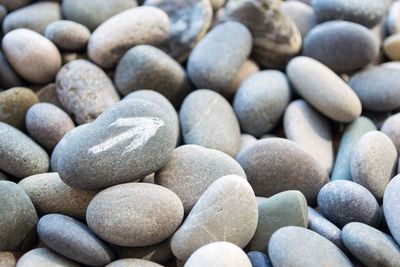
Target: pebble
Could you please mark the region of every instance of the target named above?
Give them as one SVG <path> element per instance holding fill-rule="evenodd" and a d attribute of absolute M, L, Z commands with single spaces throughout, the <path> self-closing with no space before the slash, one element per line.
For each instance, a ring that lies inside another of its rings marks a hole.
<path fill-rule="evenodd" d="M 390 60 L 396 61 L 400 61 L 400 33 L 393 35 L 386 38 L 383 44 L 383 48 L 386 55 Z"/>
<path fill-rule="evenodd" d="M 179 117 L 183 139 L 185 144 L 194 144 L 222 151 L 230 156 L 235 157 L 239 151 L 240 147 L 240 126 L 233 109 L 228 101 L 218 93 L 210 90 L 203 89 L 194 91 L 187 96 L 183 102 L 179 112 Z"/>
<path fill-rule="evenodd" d="M 400 211 L 400 197 L 399 193 L 400 187 L 400 175 L 396 175 L 391 181 L 386 188 L 383 200 L 383 209 L 386 222 L 391 233 L 394 239 L 396 240 L 397 244 L 400 244 L 400 217 L 399 219 Z"/>
<path fill-rule="evenodd" d="M 385 120 L 381 128 L 381 131 L 389 137 L 395 146 L 398 154 L 400 151 L 400 113 L 396 113 Z"/>
<path fill-rule="evenodd" d="M 61 50 L 76 51 L 80 51 L 85 49 L 91 33 L 88 28 L 81 24 L 72 21 L 66 20 L 61 20 L 50 23 L 45 30 L 44 35 L 60 48 Z"/>
<path fill-rule="evenodd" d="M 184 62 L 188 57 L 191 51 L 200 40 L 204 37 L 211 25 L 213 14 L 213 9 L 211 1 L 207 0 L 176 0 L 172 1 L 168 0 L 148 0 L 143 4 L 160 8 L 169 16 L 170 28 L 170 34 L 164 42 L 160 44 L 160 47 L 173 58 L 180 62 Z"/>
<path fill-rule="evenodd" d="M 397 78 L 400 73 L 399 69 L 384 67 L 380 66 L 376 66 L 357 73 L 352 76 L 349 82 L 350 87 L 354 90 L 362 104 L 363 108 L 374 111 L 390 111 L 400 107 L 400 85 Z"/>
<path fill-rule="evenodd" d="M 63 110 L 56 106 L 52 104 L 48 103 L 37 103 L 30 107 L 26 114 L 26 118 L 25 121 L 27 130 L 30 136 L 45 148 L 51 150 L 52 150 L 64 135 L 69 131 L 75 127 L 73 122 L 71 118 Z"/>
<path fill-rule="evenodd" d="M 312 0 L 312 6 L 315 11 L 318 21 L 321 22 L 331 20 L 343 20 L 355 22 L 370 28 L 376 25 L 381 21 L 385 14 L 385 6 L 383 1 L 371 0 Z"/>
<path fill-rule="evenodd" d="M 18 28 L 25 28 L 36 32 L 43 35 L 48 24 L 61 19 L 61 15 L 60 4 L 56 2 L 50 1 L 44 1 L 42 2 L 34 3 L 14 11 L 8 14 L 5 18 L 2 25 L 4 34 Z"/>
<path fill-rule="evenodd" d="M 246 179 L 246 175 L 241 167 L 233 158 L 226 154 L 217 150 L 209 149 L 195 145 L 184 145 L 175 149 L 169 160 L 160 170 L 156 172 L 155 179 L 155 183 L 165 187 L 176 193 L 183 203 L 185 214 L 188 214 L 200 197 L 213 182 L 223 176 L 230 175 L 235 175 L 240 176 Z"/>
<path fill-rule="evenodd" d="M 220 242 L 215 242 L 207 244 L 201 247 L 194 252 L 187 261 L 184 266 L 185 267 L 221 266 L 228 267 L 252 267 L 251 263 L 247 256 L 241 248 L 234 244 L 229 242 L 222 241 Z"/>
<path fill-rule="evenodd" d="M 158 263 L 163 264 L 169 261 L 173 256 L 170 244 L 170 237 L 164 241 L 150 246 L 140 247 L 116 247 L 116 251 L 120 259 L 121 258 L 138 258 Z"/>
<path fill-rule="evenodd" d="M 273 266 L 319 266 L 323 263 L 324 266 L 354 266 L 342 251 L 330 241 L 318 234 L 310 230 L 301 227 L 293 226 L 287 226 L 276 231 L 271 237 L 268 248 L 269 256 Z"/>
<path fill-rule="evenodd" d="M 133 91 L 146 88 L 158 91 L 177 107 L 181 104 L 184 98 L 191 90 L 191 86 L 185 71 L 181 65 L 163 51 L 155 47 L 148 45 L 138 45 L 127 51 L 121 59 L 117 66 L 114 77 L 114 81 L 118 90 L 122 95 L 126 95 Z"/>
<path fill-rule="evenodd" d="M 81 220 L 85 220 L 87 206 L 91 200 L 99 191 L 80 190 L 71 187 L 62 182 L 57 172 L 52 173 L 46 173 L 30 176 L 23 179 L 18 183 L 28 195 L 39 214 L 46 215 L 44 214 L 57 213 L 62 214 Z"/>
<path fill-rule="evenodd" d="M 250 250 L 254 250 L 268 253 L 268 243 L 273 233 L 279 229 L 286 226 L 298 226 L 306 228 L 308 223 L 307 208 L 307 202 L 303 194 L 298 191 L 293 190 L 289 191 L 285 191 L 277 194 L 269 198 L 258 205 L 258 222 L 256 231 L 247 248 Z"/>
<path fill-rule="evenodd" d="M 122 12 L 110 18 L 100 25 L 92 34 L 89 40 L 87 51 L 89 57 L 93 62 L 106 69 L 111 69 L 115 67 L 122 56 L 132 47 L 139 44 L 157 45 L 163 41 L 168 37 L 169 29 L 168 17 L 166 13 L 157 8 L 148 6 L 143 6 L 132 8 Z"/>
<path fill-rule="evenodd" d="M 253 136 L 249 134 L 241 134 L 241 143 L 239 152 L 240 151 L 241 151 L 248 147 L 249 146 L 257 141 L 257 140 L 258 139 Z"/>
<path fill-rule="evenodd" d="M 216 26 L 207 34 L 200 41 L 193 50 L 190 55 L 187 64 L 187 71 L 190 79 L 196 88 L 206 88 L 221 92 L 226 88 L 228 88 L 243 64 L 246 60 L 250 53 L 252 45 L 252 38 L 250 32 L 243 24 L 236 22 L 226 22 Z"/>
<path fill-rule="evenodd" d="M 117 260 L 106 265 L 105 267 L 129 267 L 127 266 L 134 267 L 162 267 L 162 265 L 149 261 L 141 259 L 119 259 L 121 260 Z"/>
<path fill-rule="evenodd" d="M 0 265 L 4 267 L 15 267 L 17 262 L 17 261 L 13 253 L 11 252 L 6 252 L 2 251 L 1 253 L 0 251 Z"/>
<path fill-rule="evenodd" d="M 351 164 L 351 173 L 353 181 L 360 184 L 370 191 L 378 201 L 382 200 L 386 187 L 396 172 L 398 158 L 397 151 L 393 143 L 387 135 L 379 131 L 370 131 L 362 136 L 353 149 Z"/>
<path fill-rule="evenodd" d="M 295 58 L 290 61 L 286 68 L 287 75 L 290 81 L 300 95 L 312 106 L 330 119 L 341 122 L 350 122 L 357 118 L 361 113 L 361 103 L 357 96 L 345 82 L 331 70 L 326 66 L 314 59 L 307 57 L 301 56 Z"/>
<path fill-rule="evenodd" d="M 269 259 L 268 256 L 261 252 L 257 251 L 252 251 L 248 253 L 247 254 L 247 255 L 252 265 L 252 267 L 272 267 L 272 264 Z"/>
<path fill-rule="evenodd" d="M 38 98 L 30 89 L 22 87 L 15 87 L 10 89 L 0 92 L 0 121 L 1 121 L 19 129 L 19 130 L 24 131 L 25 129 L 25 117 L 27 112 L 30 107 L 39 102 Z"/>
<path fill-rule="evenodd" d="M 283 126 L 286 138 L 298 144 L 313 155 L 314 159 L 318 161 L 320 165 L 330 173 L 332 169 L 334 160 L 334 153 L 330 123 L 327 118 L 324 117 L 303 100 L 302 99 L 291 102 L 285 111 L 283 121 Z"/>
<path fill-rule="evenodd" d="M 98 26 L 111 17 L 117 14 L 126 10 L 137 6 L 137 0 L 115 0 L 111 1 L 105 0 L 62 0 L 62 12 L 67 19 L 77 22 L 86 26 L 90 31 L 94 31 Z"/>
<path fill-rule="evenodd" d="M 322 186 L 328 182 L 328 175 L 325 169 L 315 160 L 313 156 L 297 144 L 286 139 L 280 138 L 267 138 L 258 141 L 244 150 L 240 152 L 236 159 L 245 171 L 249 182 L 252 186 L 257 196 L 269 197 L 286 190 L 298 190 L 303 193 L 306 198 L 309 205 L 315 205 L 316 201 L 317 195 Z"/>
<path fill-rule="evenodd" d="M 129 99 L 117 103 L 108 109 L 96 120 L 80 131 L 75 132 L 69 139 L 58 158 L 57 169 L 63 181 L 70 186 L 81 189 L 99 189 L 122 183 L 138 180 L 156 171 L 166 164 L 174 149 L 177 139 L 175 125 L 172 124 L 167 112 L 162 107 L 144 99 Z"/>
<path fill-rule="evenodd" d="M 318 205 L 322 213 L 327 219 L 341 228 L 348 223 L 353 222 L 361 222 L 375 227 L 379 225 L 380 221 L 380 209 L 378 203 L 372 194 L 364 187 L 354 182 L 345 180 L 336 180 L 325 185 L 320 191 L 318 195 Z"/>
<path fill-rule="evenodd" d="M 36 239 L 36 233 L 35 229 L 38 220 L 38 216 L 34 207 L 29 197 L 19 185 L 9 181 L 0 181 L 0 234 L 2 237 L 0 240 L 0 251 L 16 251 L 29 249 L 34 243 Z"/>
<path fill-rule="evenodd" d="M 120 98 L 117 93 L 112 82 L 103 70 L 94 64 L 87 60 L 79 59 L 81 60 L 75 60 L 63 66 L 56 75 L 56 88 L 58 97 L 65 110 L 69 112 L 75 121 L 79 124 L 90 122 L 94 120 L 109 107 L 118 102 Z"/>
<path fill-rule="evenodd" d="M 379 50 L 379 45 L 378 41 L 369 29 L 359 24 L 345 21 L 329 21 L 318 25 L 309 32 L 304 40 L 303 49 L 303 55 L 313 58 L 324 64 L 336 73 L 351 73 L 364 67 L 377 58 Z"/>
<path fill-rule="evenodd" d="M 400 3 L 396 1 L 393 1 L 390 6 L 386 19 L 386 23 L 387 29 L 389 34 L 393 34 L 400 33 Z"/>
<path fill-rule="evenodd" d="M 350 124 L 346 127 L 341 139 L 340 144 L 338 151 L 336 155 L 336 159 L 334 167 L 331 176 L 331 180 L 352 180 L 351 173 L 351 162 L 352 152 L 359 139 L 366 133 L 372 131 L 376 130 L 374 123 L 366 117 L 361 116 L 356 119 Z"/>
<path fill-rule="evenodd" d="M 390 266 L 394 267 L 399 265 L 400 259 L 400 248 L 393 239 L 392 237 L 372 227 L 362 223 L 354 222 L 345 225 L 342 231 L 342 238 L 344 243 L 351 253 L 367 266 L 371 267 L 374 266 Z"/>
<path fill-rule="evenodd" d="M 29 4 L 32 0 L 0 0 L 0 4 L 5 6 L 8 9 L 6 10 L 12 11 L 16 9 L 18 9 L 24 6 Z"/>
<path fill-rule="evenodd" d="M 0 86 L 1 86 L 6 89 L 23 85 L 23 83 L 18 75 L 10 65 L 5 56 L 3 52 L 0 51 Z"/>
<path fill-rule="evenodd" d="M 37 231 L 40 238 L 49 248 L 68 258 L 83 264 L 94 266 L 103 266 L 114 259 L 114 253 L 109 246 L 105 244 L 92 233 L 86 225 L 70 217 L 59 214 L 49 214 L 42 217 L 39 221 L 37 227 Z"/>
<path fill-rule="evenodd" d="M 213 11 L 215 12 L 219 9 L 223 7 L 225 4 L 226 0 L 210 0 L 210 1 L 212 5 Z"/>
<path fill-rule="evenodd" d="M 292 18 L 294 21 L 301 34 L 303 39 L 307 34 L 317 23 L 315 13 L 312 7 L 300 1 L 284 1 L 280 7 L 280 11 L 284 14 Z"/>
<path fill-rule="evenodd" d="M 54 83 L 49 83 L 37 91 L 35 93 L 39 99 L 40 102 L 44 102 L 48 103 L 53 104 L 62 109 L 63 109 L 63 107 L 58 98 L 56 88 L 56 84 Z"/>
<path fill-rule="evenodd" d="M 16 267 L 38 267 L 36 266 L 45 267 L 79 267 L 80 265 L 58 254 L 47 248 L 38 248 L 31 250 L 24 254 L 18 261 Z"/>
<path fill-rule="evenodd" d="M 20 179 L 32 175 L 47 172 L 49 165 L 49 158 L 46 152 L 42 148 L 23 133 L 17 129 L 4 123 L 0 122 L 0 169 Z"/>
<path fill-rule="evenodd" d="M 114 186 L 102 191 L 93 198 L 88 207 L 86 218 L 89 228 L 97 235 L 104 240 L 116 245 L 137 247 L 154 245 L 166 239 L 173 234 L 182 222 L 184 212 L 182 203 L 176 194 L 166 188 L 157 185 L 145 183 L 128 183 Z"/>
<path fill-rule="evenodd" d="M 185 260 L 199 248 L 209 243 L 220 241 L 225 241 L 230 242 L 242 248 L 248 244 L 256 230 L 258 213 L 256 199 L 253 190 L 246 180 L 239 176 L 233 175 L 228 175 L 220 178 L 211 184 L 199 199 L 182 225 L 174 234 L 171 241 L 171 247 L 174 254 L 179 260 Z M 190 259 L 186 264 L 191 261 Z M 211 256 L 205 258 L 210 258 Z"/>
<path fill-rule="evenodd" d="M 272 129 L 277 125 L 283 114 L 291 99 L 291 91 L 288 79 L 285 74 L 276 70 L 265 70 L 252 75 L 242 82 L 234 98 L 233 107 L 240 124 L 242 131 L 249 133 L 255 136 L 260 136 L 266 133 Z"/>

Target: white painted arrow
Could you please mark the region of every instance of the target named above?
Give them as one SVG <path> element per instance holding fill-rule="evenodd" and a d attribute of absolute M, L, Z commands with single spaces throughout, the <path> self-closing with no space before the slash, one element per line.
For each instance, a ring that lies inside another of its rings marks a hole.
<path fill-rule="evenodd" d="M 103 142 L 90 148 L 88 151 L 89 154 L 97 154 L 107 150 L 119 143 L 129 139 L 133 138 L 130 144 L 123 150 L 122 155 L 123 155 L 145 145 L 150 138 L 155 135 L 158 129 L 164 125 L 164 122 L 160 119 L 156 117 L 133 117 L 129 118 L 120 118 L 114 122 L 109 125 L 108 128 L 119 127 L 131 127 L 131 128 L 120 134 L 114 137 L 110 138 Z"/>

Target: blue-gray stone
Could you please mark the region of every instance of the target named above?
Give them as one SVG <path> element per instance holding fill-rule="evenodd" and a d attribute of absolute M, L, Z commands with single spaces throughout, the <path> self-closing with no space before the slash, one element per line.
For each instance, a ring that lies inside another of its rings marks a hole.
<path fill-rule="evenodd" d="M 383 207 L 385 219 L 391 233 L 396 242 L 400 245 L 400 193 L 399 195 L 400 189 L 400 175 L 393 178 L 386 188 L 383 199 Z"/>
<path fill-rule="evenodd" d="M 317 23 L 315 13 L 312 7 L 300 1 L 285 1 L 280 5 L 280 9 L 283 14 L 287 15 L 293 19 L 303 38 L 307 35 L 307 34 Z"/>
<path fill-rule="evenodd" d="M 270 259 L 269 260 L 268 256 L 261 252 L 257 251 L 250 251 L 252 252 L 248 252 L 247 255 L 252 265 L 252 267 L 272 267 L 272 265 Z"/>

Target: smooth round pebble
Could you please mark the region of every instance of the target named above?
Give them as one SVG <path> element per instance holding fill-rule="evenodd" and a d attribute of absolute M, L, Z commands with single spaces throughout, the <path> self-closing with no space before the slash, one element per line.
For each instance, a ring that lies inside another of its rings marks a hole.
<path fill-rule="evenodd" d="M 252 265 L 252 267 L 272 267 L 272 263 L 270 261 L 269 257 L 263 253 L 258 251 L 250 251 L 252 252 L 248 252 L 247 255 Z"/>
<path fill-rule="evenodd" d="M 390 60 L 395 61 L 400 61 L 400 33 L 393 35 L 386 38 L 383 44 L 383 49 L 386 55 Z"/>
<path fill-rule="evenodd" d="M 119 258 L 138 258 L 158 263 L 163 264 L 169 261 L 173 256 L 170 244 L 170 237 L 164 241 L 150 246 L 140 247 L 119 247 L 115 248 Z"/>
<path fill-rule="evenodd" d="M 389 137 L 395 146 L 398 154 L 399 152 L 400 154 L 400 113 L 396 113 L 385 120 L 381 128 L 381 131 Z"/>
<path fill-rule="evenodd" d="M 0 51 L 0 86 L 4 88 L 10 88 L 20 86 L 24 85 L 21 79 L 15 71 L 10 65 L 2 51 Z"/>
<path fill-rule="evenodd" d="M 32 0 L 0 0 L 0 4 L 5 6 L 8 9 L 6 10 L 12 11 L 16 9 L 18 9 L 24 6 L 29 4 Z"/>
<path fill-rule="evenodd" d="M 396 240 L 397 244 L 400 244 L 400 217 L 399 219 L 400 211 L 400 197 L 399 193 L 400 187 L 400 175 L 393 178 L 386 188 L 383 200 L 383 209 L 386 222 L 391 233 L 394 239 Z"/>
<path fill-rule="evenodd" d="M 241 134 L 241 143 L 239 152 L 240 151 L 241 151 L 257 141 L 257 140 L 258 139 L 253 136 L 249 134 Z"/>
<path fill-rule="evenodd" d="M 47 248 L 37 248 L 32 250 L 31 250 L 24 254 L 18 261 L 15 267 L 39 267 L 37 266 L 44 267 L 79 267 L 80 265 L 75 262 L 60 255 Z"/>
<path fill-rule="evenodd" d="M 285 1 L 280 5 L 280 9 L 282 13 L 287 15 L 293 19 L 297 26 L 303 39 L 307 34 L 317 23 L 315 13 L 312 7 L 300 1 Z"/>
<path fill-rule="evenodd" d="M 387 29 L 389 34 L 393 34 L 400 33 L 400 2 L 395 1 L 391 1 L 390 9 L 389 10 L 386 19 L 386 23 Z"/>
<path fill-rule="evenodd" d="M 61 20 L 50 23 L 43 34 L 62 50 L 75 51 L 80 51 L 85 49 L 91 33 L 84 25 L 72 21 L 66 20 Z"/>

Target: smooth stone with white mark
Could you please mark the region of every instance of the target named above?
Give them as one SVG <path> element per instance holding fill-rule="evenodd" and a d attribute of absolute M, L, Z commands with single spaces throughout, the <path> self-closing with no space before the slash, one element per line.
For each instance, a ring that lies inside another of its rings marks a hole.
<path fill-rule="evenodd" d="M 251 261 L 252 267 L 272 267 L 272 264 L 268 256 L 261 252 L 257 251 L 250 251 L 252 252 L 248 252 L 247 255 L 250 261 Z"/>
<path fill-rule="evenodd" d="M 396 113 L 385 120 L 381 128 L 381 131 L 387 135 L 391 140 L 395 146 L 398 154 L 399 152 L 400 154 L 400 113 Z"/>
<path fill-rule="evenodd" d="M 395 61 L 399 61 L 400 59 L 400 33 L 393 35 L 386 38 L 383 44 L 383 48 L 386 55 L 390 60 Z"/>
<path fill-rule="evenodd" d="M 121 260 L 117 260 L 106 265 L 105 267 L 162 267 L 162 265 L 146 260 L 140 259 L 119 259 Z"/>
<path fill-rule="evenodd" d="M 72 21 L 66 20 L 60 20 L 51 23 L 47 26 L 44 35 L 57 45 L 60 49 L 72 51 L 80 51 L 85 49 L 91 33 L 84 25 Z"/>
<path fill-rule="evenodd" d="M 303 39 L 309 31 L 317 24 L 315 13 L 313 9 L 308 5 L 299 1 L 284 1 L 280 6 L 280 11 L 289 16 L 293 19 L 297 26 L 301 34 Z"/>
<path fill-rule="evenodd" d="M 15 267 L 38 267 L 36 266 L 45 267 L 79 267 L 80 265 L 73 261 L 62 256 L 47 248 L 37 248 L 32 250 L 31 250 L 24 254 L 18 261 Z"/>
<path fill-rule="evenodd" d="M 383 200 L 383 209 L 386 222 L 393 237 L 399 245 L 400 243 L 400 198 L 399 192 L 400 188 L 400 175 L 396 175 L 391 181 L 386 188 Z"/>

